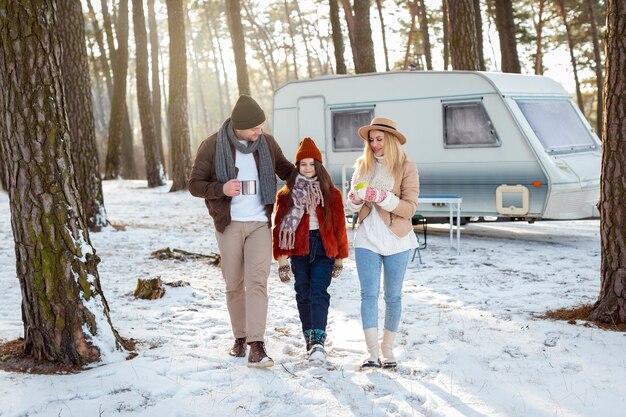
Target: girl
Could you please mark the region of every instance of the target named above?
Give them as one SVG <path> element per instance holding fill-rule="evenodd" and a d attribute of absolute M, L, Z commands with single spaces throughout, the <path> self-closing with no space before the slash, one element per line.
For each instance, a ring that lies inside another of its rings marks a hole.
<path fill-rule="evenodd" d="M 357 227 L 354 238 L 355 258 L 361 289 L 361 316 L 369 357 L 362 363 L 362 368 L 395 368 L 397 363 L 393 353 L 393 348 L 401 317 L 401 304 L 402 286 L 410 252 L 417 244 L 411 220 L 416 210 L 419 190 L 419 179 L 416 164 L 408 161 L 402 145 L 406 142 L 405 136 L 398 131 L 396 121 L 376 116 L 369 125 L 361 127 L 358 132 L 366 144 L 362 155 L 356 162 L 348 199 L 349 208 L 358 212 Z M 381 269 L 384 265 L 384 294 L 385 304 L 384 333 L 380 347 L 382 351 L 382 363 L 379 357 L 378 326 L 378 304 Z"/>
<path fill-rule="evenodd" d="M 285 283 L 291 276 L 295 276 L 296 299 L 309 360 L 317 362 L 325 362 L 326 354 L 324 346 L 330 296 L 327 290 L 331 282 L 331 278 L 338 278 L 343 268 L 342 260 L 348 256 L 348 244 L 343 203 L 341 192 L 333 185 L 330 175 L 323 165 L 321 153 L 311 138 L 305 137 L 296 153 L 295 164 L 297 171 L 293 173 L 284 186 L 277 194 L 273 233 L 273 254 L 279 265 L 279 278 Z"/>

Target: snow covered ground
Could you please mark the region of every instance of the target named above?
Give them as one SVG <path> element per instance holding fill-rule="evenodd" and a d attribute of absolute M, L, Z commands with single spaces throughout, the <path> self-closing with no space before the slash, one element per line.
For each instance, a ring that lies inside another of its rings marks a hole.
<path fill-rule="evenodd" d="M 144 182 L 108 181 L 104 183 L 106 209 L 111 222 L 127 226 L 124 232 L 111 227 L 90 237 L 102 261 L 98 269 L 114 324 L 123 336 L 138 339 L 138 356 L 129 362 L 118 356 L 76 375 L 39 375 L 0 373 L 0 416 L 257 416 L 431 416 L 440 417 L 533 416 L 625 416 L 626 334 L 536 318 L 548 310 L 594 302 L 599 292 L 599 221 L 468 224 L 462 230 L 460 257 L 448 248 L 447 226 L 431 226 L 422 266 L 417 259 L 409 265 L 404 287 L 404 312 L 396 354 L 400 363 L 397 371 L 358 371 L 365 349 L 359 317 L 359 287 L 352 251 L 341 277 L 331 284 L 331 306 L 328 330 L 329 367 L 309 367 L 306 362 L 292 283 L 283 285 L 277 277 L 275 264 L 270 279 L 270 304 L 266 337 L 268 352 L 278 364 L 270 369 L 247 369 L 246 359 L 227 356 L 232 340 L 220 270 L 205 261 L 160 261 L 150 257 L 150 252 L 167 246 L 201 253 L 218 252 L 213 224 L 202 202 L 185 192 L 168 193 L 169 186 L 148 190 Z M 19 284 L 15 275 L 15 259 L 6 192 L 0 195 L 0 342 L 22 337 Z M 184 280 L 191 285 L 167 289 L 164 298 L 155 301 L 135 300 L 132 294 L 138 279 L 160 276 L 166 282 Z"/>

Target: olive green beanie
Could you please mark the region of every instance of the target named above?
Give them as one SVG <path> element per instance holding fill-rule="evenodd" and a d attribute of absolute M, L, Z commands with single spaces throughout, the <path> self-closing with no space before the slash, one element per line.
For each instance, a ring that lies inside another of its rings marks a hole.
<path fill-rule="evenodd" d="M 255 100 L 249 96 L 245 95 L 241 95 L 232 110 L 231 118 L 234 129 L 244 130 L 253 128 L 261 124 L 265 121 L 265 116 L 264 112 Z"/>

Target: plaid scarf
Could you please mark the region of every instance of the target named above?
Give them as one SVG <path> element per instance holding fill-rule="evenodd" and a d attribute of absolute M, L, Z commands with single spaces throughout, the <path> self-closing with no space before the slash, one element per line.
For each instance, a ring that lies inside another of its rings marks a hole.
<path fill-rule="evenodd" d="M 315 177 L 309 179 L 299 174 L 298 173 L 291 194 L 293 202 L 293 206 L 289 212 L 285 215 L 281 224 L 279 235 L 279 248 L 287 250 L 295 248 L 295 233 L 300 223 L 305 210 L 308 214 L 315 209 L 320 204 L 324 206 L 323 194 L 320 188 L 318 179 Z"/>

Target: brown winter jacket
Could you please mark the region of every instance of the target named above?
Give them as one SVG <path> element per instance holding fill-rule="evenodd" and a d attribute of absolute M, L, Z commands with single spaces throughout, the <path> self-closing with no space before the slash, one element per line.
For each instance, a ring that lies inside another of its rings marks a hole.
<path fill-rule="evenodd" d="M 384 222 L 395 235 L 399 237 L 403 237 L 413 231 L 411 220 L 416 211 L 418 203 L 419 187 L 419 176 L 416 164 L 410 161 L 406 161 L 403 166 L 402 174 L 396 177 L 392 191 L 400 200 L 399 204 L 393 211 L 389 212 L 385 211 L 377 204 L 366 202 L 360 210 L 358 215 L 357 226 L 368 216 L 374 206 Z"/>
<path fill-rule="evenodd" d="M 326 255 L 331 258 L 343 259 L 348 257 L 348 241 L 347 237 L 345 215 L 341 192 L 337 188 L 332 187 L 330 195 L 325 204 L 328 208 L 329 219 L 324 218 L 324 209 L 320 204 L 316 208 L 320 233 Z M 276 211 L 273 224 L 273 255 L 276 260 L 280 255 L 295 256 L 305 255 L 309 253 L 309 214 L 305 211 L 296 231 L 294 249 L 284 250 L 279 247 L 279 232 L 284 217 L 287 213 L 287 204 L 290 197 L 289 189 L 285 186 L 278 193 L 277 198 Z"/>
<path fill-rule="evenodd" d="M 232 197 L 226 196 L 223 191 L 223 183 L 218 181 L 215 168 L 217 132 L 202 142 L 198 150 L 188 182 L 188 188 L 193 196 L 203 198 L 210 214 L 214 221 L 215 227 L 218 232 L 223 233 L 227 225 L 231 223 L 230 205 Z M 281 179 L 286 180 L 295 169 L 295 165 L 286 159 L 273 136 L 264 133 L 271 156 L 275 172 Z M 272 203 L 265 206 L 269 227 L 274 206 Z M 257 150 L 253 154 L 258 170 L 259 164 L 259 154 Z M 231 144 L 231 153 L 236 159 L 236 148 Z"/>

